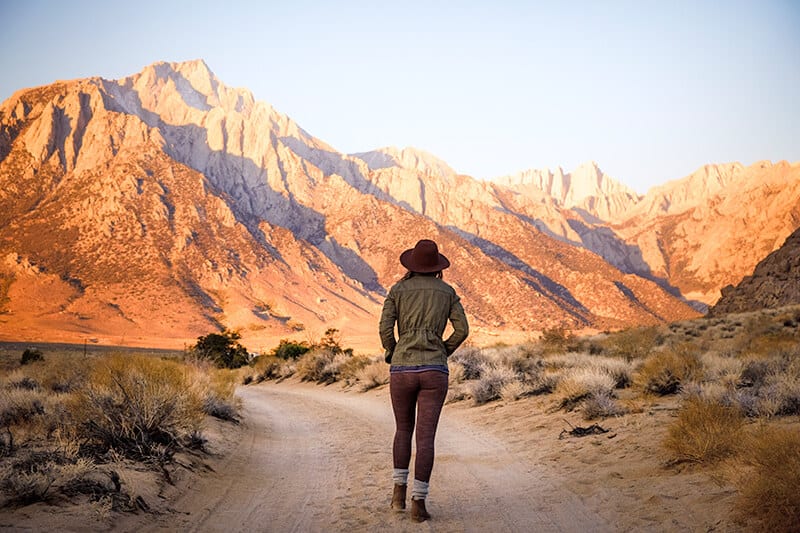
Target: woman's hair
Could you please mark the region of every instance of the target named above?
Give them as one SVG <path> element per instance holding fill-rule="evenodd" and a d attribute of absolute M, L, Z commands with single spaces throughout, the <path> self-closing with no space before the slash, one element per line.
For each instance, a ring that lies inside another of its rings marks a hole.
<path fill-rule="evenodd" d="M 443 276 L 443 272 L 441 270 L 434 272 L 428 273 L 424 273 L 414 272 L 409 270 L 401 279 L 401 281 L 407 280 L 415 276 L 433 276 L 442 280 Z"/>

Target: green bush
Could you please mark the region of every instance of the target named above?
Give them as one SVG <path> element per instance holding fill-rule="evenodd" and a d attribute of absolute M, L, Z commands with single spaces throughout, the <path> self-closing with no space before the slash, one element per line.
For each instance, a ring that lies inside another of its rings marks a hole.
<path fill-rule="evenodd" d="M 198 338 L 198 342 L 192 347 L 192 351 L 201 358 L 210 359 L 220 368 L 238 368 L 248 364 L 249 360 L 248 350 L 238 342 L 241 336 L 238 332 L 226 330 L 221 333 L 212 333 Z"/>
<path fill-rule="evenodd" d="M 276 347 L 271 351 L 270 355 L 286 360 L 291 359 L 297 359 L 301 356 L 310 351 L 311 347 L 305 341 L 296 342 L 286 339 L 281 339 L 277 347 Z"/>
<path fill-rule="evenodd" d="M 29 348 L 24 350 L 21 357 L 20 362 L 21 365 L 26 365 L 38 361 L 43 361 L 44 359 L 43 353 L 39 350 L 35 348 Z"/>

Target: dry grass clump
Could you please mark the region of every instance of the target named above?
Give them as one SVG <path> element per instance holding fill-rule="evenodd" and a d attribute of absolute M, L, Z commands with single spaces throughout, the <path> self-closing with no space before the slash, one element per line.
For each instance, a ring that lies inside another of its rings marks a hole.
<path fill-rule="evenodd" d="M 646 392 L 662 395 L 673 394 L 679 391 L 680 387 L 694 380 L 702 379 L 702 365 L 696 352 L 686 346 L 681 346 L 653 354 L 646 359 L 640 368 L 635 379 Z"/>
<path fill-rule="evenodd" d="M 296 375 L 303 381 L 312 381 L 320 383 L 335 383 L 338 372 L 338 367 L 341 361 L 336 361 L 336 355 L 332 350 L 322 349 L 314 349 L 303 355 L 297 360 L 296 371 Z"/>
<path fill-rule="evenodd" d="M 471 381 L 468 386 L 469 393 L 476 405 L 480 405 L 500 398 L 503 388 L 512 382 L 517 381 L 517 374 L 511 369 L 502 365 L 495 365 L 487 364 L 481 368 L 478 379 Z"/>
<path fill-rule="evenodd" d="M 616 381 L 610 374 L 599 368 L 585 367 L 577 367 L 565 373 L 558 383 L 554 391 L 558 407 L 568 410 L 572 410 L 584 400 L 592 396 L 611 396 L 616 386 Z"/>
<path fill-rule="evenodd" d="M 745 419 L 739 410 L 701 397 L 691 397 L 686 399 L 678 413 L 677 419 L 668 429 L 668 434 L 663 444 L 674 462 L 688 462 L 712 464 L 732 456 L 737 452 Z"/>
<path fill-rule="evenodd" d="M 664 335 L 659 328 L 654 326 L 650 327 L 632 328 L 611 334 L 605 339 L 599 343 L 603 353 L 613 357 L 619 357 L 629 361 L 639 359 L 643 359 L 651 354 L 656 348 L 664 343 Z"/>
<path fill-rule="evenodd" d="M 460 364 L 463 370 L 463 380 L 474 380 L 480 378 L 482 371 L 486 368 L 490 367 L 495 361 L 489 354 L 488 350 L 470 346 L 461 348 L 451 355 L 449 359 L 449 364 L 456 363 Z"/>
<path fill-rule="evenodd" d="M 350 352 L 345 352 L 324 348 L 315 348 L 300 357 L 297 361 L 294 373 L 303 381 L 312 381 L 323 384 L 330 384 L 342 380 L 348 385 L 354 384 L 357 380 L 357 375 L 360 370 L 372 363 L 372 358 L 362 355 L 354 355 Z"/>
<path fill-rule="evenodd" d="M 234 422 L 239 422 L 238 415 L 242 403 L 235 396 L 236 385 L 239 380 L 239 373 L 235 370 L 219 368 L 207 361 L 198 363 L 199 365 L 195 370 L 192 380 L 198 395 L 202 398 L 203 412 L 218 419 Z"/>
<path fill-rule="evenodd" d="M 360 368 L 355 373 L 355 379 L 359 385 L 360 391 L 367 391 L 385 384 L 389 383 L 389 369 L 382 357 L 376 357 Z"/>
<path fill-rule="evenodd" d="M 603 393 L 593 393 L 583 400 L 582 407 L 582 415 L 585 420 L 592 420 L 609 417 L 620 416 L 629 412 L 624 407 L 620 405 L 612 395 Z"/>
<path fill-rule="evenodd" d="M 134 457 L 146 457 L 163 452 L 163 447 L 179 447 L 191 441 L 191 437 L 198 431 L 203 417 L 203 399 L 191 380 L 186 366 L 174 361 L 162 360 L 151 357 L 131 355 L 111 355 L 97 363 L 90 374 L 88 385 L 77 393 L 73 406 L 79 435 L 105 449 L 113 449 Z"/>
<path fill-rule="evenodd" d="M 747 521 L 754 521 L 759 531 L 782 532 L 797 531 L 797 526 L 800 522 L 800 433 L 795 430 L 773 427 L 765 427 L 760 430 L 751 441 L 751 447 L 742 459 L 750 468 L 746 474 L 737 479 L 739 494 L 737 510 L 740 517 Z"/>
<path fill-rule="evenodd" d="M 74 492 L 88 476 L 98 470 L 92 459 L 79 457 L 75 452 L 65 454 L 63 450 L 51 451 L 29 452 L 0 467 L 0 488 L 5 495 L 5 502 L 0 501 L 0 508 L 4 505 L 22 505 L 45 500 L 56 490 L 62 493 Z"/>
<path fill-rule="evenodd" d="M 292 359 L 286 360 L 273 355 L 261 354 L 254 362 L 252 367 L 253 373 L 247 374 L 244 384 L 248 384 L 252 382 L 260 383 L 266 380 L 283 380 L 293 375 L 296 371 L 296 362 Z"/>

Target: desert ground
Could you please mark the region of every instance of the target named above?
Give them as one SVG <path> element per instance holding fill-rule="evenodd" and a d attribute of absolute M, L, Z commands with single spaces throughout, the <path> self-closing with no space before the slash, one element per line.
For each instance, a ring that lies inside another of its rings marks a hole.
<path fill-rule="evenodd" d="M 446 405 L 437 436 L 437 455 L 428 507 L 434 519 L 422 525 L 412 522 L 407 514 L 390 511 L 392 418 L 386 386 L 362 394 L 335 384 L 327 387 L 291 380 L 238 388 L 243 404 L 243 424 L 210 431 L 216 447 L 205 475 L 183 477 L 159 497 L 149 497 L 154 512 L 124 516 L 121 520 L 104 522 L 91 516 L 92 529 L 119 531 L 377 531 L 741 531 L 729 518 L 735 492 L 731 486 L 719 485 L 706 472 L 668 468 L 660 453 L 660 442 L 677 406 L 674 399 L 652 403 L 646 411 L 600 422 L 610 433 L 583 437 L 559 436 L 563 429 L 588 425 L 573 413 L 549 413 L 548 403 L 539 397 L 472 407 L 465 402 Z M 0 514 L 0 528 L 11 530 L 85 530 L 87 525 L 72 513 L 48 512 L 43 503 Z"/>
<path fill-rule="evenodd" d="M 422 525 L 412 522 L 407 514 L 390 511 L 392 421 L 387 387 L 363 393 L 290 380 L 239 388 L 246 422 L 236 430 L 238 436 L 214 466 L 215 472 L 198 480 L 160 516 L 134 516 L 113 528 L 124 532 L 145 529 L 195 531 L 454 531 L 734 531 L 740 529 L 728 519 L 735 491 L 730 486 L 718 486 L 706 473 L 668 469 L 660 455 L 660 441 L 677 405 L 671 402 L 653 403 L 647 411 L 600 423 L 611 432 L 594 436 L 558 438 L 563 428 L 589 425 L 576 416 L 547 412 L 547 403 L 535 398 L 471 407 L 463 402 L 445 406 L 437 437 L 437 452 L 428 507 L 434 519 Z"/>

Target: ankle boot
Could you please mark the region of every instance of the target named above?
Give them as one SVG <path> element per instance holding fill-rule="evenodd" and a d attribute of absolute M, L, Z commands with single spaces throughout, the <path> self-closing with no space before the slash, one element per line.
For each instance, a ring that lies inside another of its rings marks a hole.
<path fill-rule="evenodd" d="M 419 500 L 415 499 L 412 499 L 411 504 L 411 517 L 414 521 L 418 522 L 422 522 L 431 518 L 430 514 L 427 512 L 424 499 Z"/>
<path fill-rule="evenodd" d="M 406 509 L 406 500 L 407 484 L 399 485 L 401 484 L 395 484 L 394 487 L 392 499 L 391 508 L 396 511 L 401 511 Z"/>

